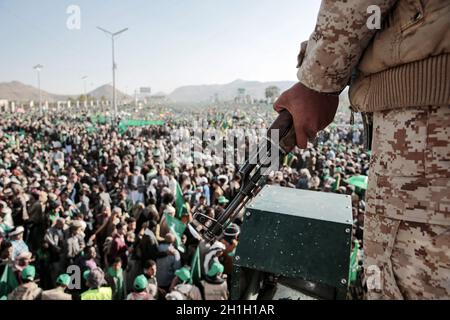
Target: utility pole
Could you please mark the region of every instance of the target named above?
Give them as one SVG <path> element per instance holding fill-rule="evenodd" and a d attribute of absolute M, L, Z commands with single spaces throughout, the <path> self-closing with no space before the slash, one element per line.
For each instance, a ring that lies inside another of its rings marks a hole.
<path fill-rule="evenodd" d="M 85 103 L 86 110 L 88 109 L 87 106 L 87 98 L 86 85 L 86 81 L 88 77 L 89 76 L 84 76 L 81 78 L 83 81 L 83 90 L 84 88 L 83 94 L 85 99 L 84 103 Z M 80 108 L 81 109 L 82 109 L 81 105 Z"/>
<path fill-rule="evenodd" d="M 135 110 L 137 110 L 138 106 L 138 91 L 139 90 L 135 89 Z"/>
<path fill-rule="evenodd" d="M 114 33 L 100 27 L 96 27 L 111 37 L 112 45 L 112 65 L 113 85 L 113 100 L 114 120 L 116 123 L 117 119 L 117 109 L 116 96 L 115 75 L 116 66 L 115 59 L 115 37 L 128 30 L 128 28 L 125 28 L 119 31 Z"/>
<path fill-rule="evenodd" d="M 40 77 L 40 73 L 43 68 L 43 65 L 39 64 L 33 67 L 37 72 L 38 83 L 39 95 L 39 109 L 42 116 L 43 114 L 42 101 L 41 86 Z"/>
<path fill-rule="evenodd" d="M 82 78 L 83 82 L 84 94 L 85 97 L 87 97 L 86 86 L 86 81 L 88 77 L 89 76 L 83 76 Z"/>

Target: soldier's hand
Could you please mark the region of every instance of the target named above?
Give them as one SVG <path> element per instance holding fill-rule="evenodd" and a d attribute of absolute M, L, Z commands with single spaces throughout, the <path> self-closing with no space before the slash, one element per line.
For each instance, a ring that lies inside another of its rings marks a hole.
<path fill-rule="evenodd" d="M 339 99 L 338 95 L 323 94 L 309 89 L 299 82 L 282 94 L 274 104 L 275 111 L 280 112 L 286 109 L 292 115 L 296 134 L 297 147 L 306 148 L 308 139 L 314 139 L 319 131 L 327 127 L 333 120 L 337 110 Z"/>

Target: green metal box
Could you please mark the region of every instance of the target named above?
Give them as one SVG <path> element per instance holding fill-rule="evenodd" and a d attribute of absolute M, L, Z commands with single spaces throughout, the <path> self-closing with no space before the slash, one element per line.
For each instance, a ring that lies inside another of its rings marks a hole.
<path fill-rule="evenodd" d="M 341 290 L 347 288 L 351 243 L 352 217 L 351 200 L 350 196 L 279 187 L 269 185 L 264 188 L 247 207 L 234 263 L 237 268 L 246 268 L 270 273 L 288 278 L 297 278 L 302 279 Z"/>

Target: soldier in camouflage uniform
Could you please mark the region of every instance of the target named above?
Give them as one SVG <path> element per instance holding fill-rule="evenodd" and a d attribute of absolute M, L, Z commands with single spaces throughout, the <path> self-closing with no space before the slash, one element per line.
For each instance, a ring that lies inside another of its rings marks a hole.
<path fill-rule="evenodd" d="M 373 114 L 372 160 L 370 169 L 364 232 L 365 266 L 369 299 L 450 299 L 450 59 L 450 0 L 349 0 L 345 1 L 323 0 L 321 6 L 316 27 L 309 40 L 302 44 L 299 59 L 298 84 L 284 93 L 274 105 L 276 111 L 287 109 L 293 116 L 298 146 L 304 148 L 308 139 L 312 138 L 332 121 L 338 105 L 338 95 L 350 83 L 351 109 Z M 378 29 L 373 27 L 374 9 L 380 11 L 382 23 Z"/>

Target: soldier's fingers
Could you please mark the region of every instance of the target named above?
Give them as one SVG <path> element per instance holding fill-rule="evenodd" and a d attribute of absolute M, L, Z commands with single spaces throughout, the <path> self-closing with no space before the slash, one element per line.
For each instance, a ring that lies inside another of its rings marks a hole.
<path fill-rule="evenodd" d="M 274 110 L 279 113 L 284 110 L 287 109 L 288 103 L 286 96 L 287 95 L 283 93 L 275 102 L 273 105 Z"/>
<path fill-rule="evenodd" d="M 297 146 L 302 149 L 304 149 L 307 147 L 308 137 L 304 129 L 304 127 L 302 123 L 294 118 L 294 126 L 296 137 Z"/>

